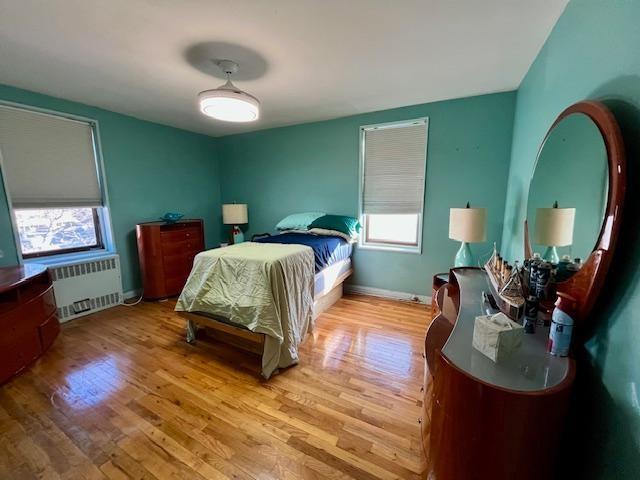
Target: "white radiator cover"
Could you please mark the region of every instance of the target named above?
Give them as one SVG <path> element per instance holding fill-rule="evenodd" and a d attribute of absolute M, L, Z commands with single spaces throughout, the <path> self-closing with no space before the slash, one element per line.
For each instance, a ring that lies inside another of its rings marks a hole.
<path fill-rule="evenodd" d="M 119 255 L 112 255 L 98 259 L 79 262 L 75 262 L 50 268 L 57 308 L 57 312 L 60 323 L 123 303 L 123 297 Z"/>

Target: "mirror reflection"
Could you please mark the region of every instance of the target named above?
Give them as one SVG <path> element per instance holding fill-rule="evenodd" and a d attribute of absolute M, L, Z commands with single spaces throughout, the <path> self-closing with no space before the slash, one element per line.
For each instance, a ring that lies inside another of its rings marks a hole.
<path fill-rule="evenodd" d="M 604 218 L 608 193 L 608 161 L 605 143 L 598 128 L 587 115 L 576 113 L 565 118 L 552 130 L 540 151 L 530 185 L 527 209 L 530 238 L 533 250 L 553 262 L 567 254 L 572 258 L 586 259 L 595 247 Z"/>

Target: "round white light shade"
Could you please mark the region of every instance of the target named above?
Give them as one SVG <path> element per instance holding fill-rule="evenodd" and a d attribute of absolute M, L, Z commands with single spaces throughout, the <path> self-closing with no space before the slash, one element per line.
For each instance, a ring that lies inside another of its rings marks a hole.
<path fill-rule="evenodd" d="M 205 115 L 219 120 L 231 122 L 249 122 L 256 121 L 259 117 L 260 112 L 259 101 L 251 95 L 243 91 L 224 88 L 202 91 L 198 96 L 200 111 Z"/>
<path fill-rule="evenodd" d="M 538 245 L 549 246 L 566 246 L 573 244 L 573 234 L 576 208 L 537 208 L 536 213 L 534 243 Z"/>
<path fill-rule="evenodd" d="M 449 238 L 458 241 L 470 243 L 482 242 L 486 240 L 486 208 L 450 208 Z"/>
<path fill-rule="evenodd" d="M 248 210 L 246 204 L 222 204 L 223 223 L 229 225 L 235 225 L 244 224 L 248 223 Z"/>

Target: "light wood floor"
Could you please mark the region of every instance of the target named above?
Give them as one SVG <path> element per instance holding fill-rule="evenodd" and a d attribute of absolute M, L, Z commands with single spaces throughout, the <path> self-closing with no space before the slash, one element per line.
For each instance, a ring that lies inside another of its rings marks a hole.
<path fill-rule="evenodd" d="M 423 468 L 418 419 L 421 414 L 422 342 L 430 316 L 428 307 L 361 296 L 346 296 L 318 319 L 315 332 L 302 345 L 300 363 L 267 381 L 259 380 L 259 358 L 213 341 L 200 341 L 193 347 L 183 340 L 184 323 L 172 311 L 174 302 L 144 303 L 134 307 L 119 307 L 67 323 L 53 348 L 27 371 L 0 388 L 0 479 L 42 478 L 237 479 L 418 479 Z"/>

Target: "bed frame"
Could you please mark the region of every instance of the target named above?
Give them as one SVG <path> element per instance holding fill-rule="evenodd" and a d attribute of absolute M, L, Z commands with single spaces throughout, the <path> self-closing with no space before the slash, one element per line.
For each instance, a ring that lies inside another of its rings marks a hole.
<path fill-rule="evenodd" d="M 202 328 L 206 331 L 207 335 L 215 339 L 261 356 L 263 352 L 265 339 L 265 334 L 258 333 L 220 321 L 200 313 L 186 312 L 176 312 L 186 320 L 186 341 L 191 344 L 195 343 L 198 330 Z M 343 283 L 353 272 L 352 268 L 344 272 L 331 284 L 326 286 L 315 298 L 313 308 L 313 319 L 315 320 L 319 315 L 327 310 L 343 296 Z"/>

